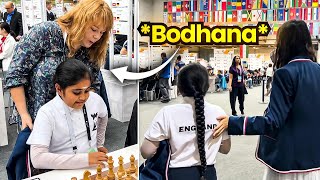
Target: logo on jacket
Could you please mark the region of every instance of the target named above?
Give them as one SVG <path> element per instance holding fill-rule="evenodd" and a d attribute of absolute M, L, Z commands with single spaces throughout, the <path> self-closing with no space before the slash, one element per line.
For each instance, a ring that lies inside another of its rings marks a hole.
<path fill-rule="evenodd" d="M 94 126 L 92 131 L 98 130 L 97 129 L 97 120 L 98 118 L 97 117 L 98 113 L 93 113 L 95 114 L 91 114 L 92 119 L 93 117 Z"/>

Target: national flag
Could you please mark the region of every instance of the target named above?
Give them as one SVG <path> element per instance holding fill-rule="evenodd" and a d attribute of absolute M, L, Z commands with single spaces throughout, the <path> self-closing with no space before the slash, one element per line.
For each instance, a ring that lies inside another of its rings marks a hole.
<path fill-rule="evenodd" d="M 246 8 L 247 10 L 251 10 L 253 6 L 253 0 L 247 0 L 246 3 Z"/>
<path fill-rule="evenodd" d="M 258 9 L 258 5 L 259 1 L 258 3 L 259 0 L 253 0 L 253 5 L 252 9 Z"/>
<path fill-rule="evenodd" d="M 194 12 L 193 15 L 193 22 L 199 22 L 199 12 Z"/>
<path fill-rule="evenodd" d="M 289 9 L 284 9 L 284 20 L 287 21 L 290 19 L 290 13 Z"/>
<path fill-rule="evenodd" d="M 172 23 L 173 20 L 172 13 L 169 13 L 168 16 L 168 23 Z"/>
<path fill-rule="evenodd" d="M 242 9 L 246 9 L 246 1 L 248 0 L 242 0 L 242 4 L 240 5 L 242 5 Z"/>
<path fill-rule="evenodd" d="M 278 11 L 275 9 L 273 14 L 274 18 L 273 17 L 274 21 L 277 21 L 278 17 L 277 19 Z"/>
<path fill-rule="evenodd" d="M 301 20 L 307 20 L 308 14 L 308 12 L 307 8 L 302 8 L 301 11 Z"/>
<path fill-rule="evenodd" d="M 297 8 L 295 12 L 295 19 L 298 20 L 302 20 L 302 13 L 300 8 Z"/>
<path fill-rule="evenodd" d="M 194 13 L 196 12 L 190 12 L 189 15 L 189 22 L 195 22 L 194 19 Z"/>
<path fill-rule="evenodd" d="M 298 7 L 306 8 L 307 6 L 307 2 L 306 1 L 308 0 L 300 0 L 301 2 L 300 6 Z M 299 3 L 300 3 L 300 2 L 299 1 Z"/>
<path fill-rule="evenodd" d="M 273 9 L 273 6 L 274 0 L 268 0 L 268 9 Z"/>
<path fill-rule="evenodd" d="M 284 21 L 284 9 L 278 9 L 277 12 L 277 17 L 278 19 L 276 20 L 280 21 Z"/>
<path fill-rule="evenodd" d="M 204 12 L 199 12 L 199 22 L 204 22 Z"/>
<path fill-rule="evenodd" d="M 269 24 L 270 28 L 270 31 L 268 35 L 273 35 L 273 28 L 274 24 Z"/>
<path fill-rule="evenodd" d="M 248 17 L 247 13 L 247 10 L 242 10 L 242 22 L 246 22 L 247 20 L 247 15 Z"/>
<path fill-rule="evenodd" d="M 274 14 L 273 16 L 274 10 L 267 10 L 267 21 L 274 21 Z"/>
<path fill-rule="evenodd" d="M 236 10 L 237 9 L 236 5 L 237 7 L 237 0 L 232 0 L 232 10 Z"/>
<path fill-rule="evenodd" d="M 216 8 L 217 12 L 218 10 L 222 10 L 222 0 L 216 0 Z"/>
<path fill-rule="evenodd" d="M 242 0 L 237 0 L 236 7 L 237 10 L 241 10 L 242 8 Z"/>
<path fill-rule="evenodd" d="M 237 22 L 238 18 L 237 17 L 238 12 L 235 10 L 236 11 L 232 11 L 232 22 Z"/>
<path fill-rule="evenodd" d="M 219 22 L 219 11 L 214 11 L 214 22 Z"/>
<path fill-rule="evenodd" d="M 312 7 L 312 4 L 313 0 L 307 0 L 307 5 L 308 7 Z"/>
<path fill-rule="evenodd" d="M 220 0 L 222 1 L 221 4 L 221 9 L 224 11 L 228 10 L 227 9 L 227 0 Z"/>
<path fill-rule="evenodd" d="M 182 4 L 182 11 L 186 12 L 189 11 L 189 5 L 190 7 L 189 2 L 190 1 L 183 1 Z"/>
<path fill-rule="evenodd" d="M 242 22 L 242 10 L 237 10 L 237 22 Z"/>
<path fill-rule="evenodd" d="M 176 2 L 174 0 L 172 3 L 172 12 L 175 13 L 176 11 Z"/>
<path fill-rule="evenodd" d="M 168 7 L 167 6 L 168 2 L 164 2 L 164 7 L 163 12 L 168 12 Z"/>
<path fill-rule="evenodd" d="M 187 12 L 181 12 L 181 18 L 180 16 L 181 20 L 181 23 L 186 23 L 185 18 L 185 13 Z"/>
<path fill-rule="evenodd" d="M 232 0 L 227 0 L 227 8 L 228 12 L 230 10 L 232 10 Z"/>
<path fill-rule="evenodd" d="M 279 28 L 279 24 L 277 23 L 275 23 L 273 27 L 273 35 L 276 35 Z"/>
<path fill-rule="evenodd" d="M 200 11 L 207 11 L 208 9 L 208 1 L 210 0 L 200 0 Z"/>
<path fill-rule="evenodd" d="M 252 21 L 252 14 L 251 10 L 247 10 L 247 21 Z"/>
<path fill-rule="evenodd" d="M 302 1 L 300 0 L 295 0 L 295 7 L 301 7 L 299 5 L 299 1 Z"/>
<path fill-rule="evenodd" d="M 209 19 L 209 11 L 205 11 L 207 12 L 204 12 L 203 17 L 203 22 L 210 22 Z"/>
<path fill-rule="evenodd" d="M 270 0 L 262 0 L 262 8 L 268 8 L 268 1 Z"/>
<path fill-rule="evenodd" d="M 312 20 L 312 8 L 306 8 L 308 9 L 307 20 Z"/>
<path fill-rule="evenodd" d="M 181 12 L 181 1 L 177 1 L 176 4 L 176 12 Z"/>
<path fill-rule="evenodd" d="M 185 17 L 185 21 L 186 23 L 191 22 L 190 19 L 190 13 L 192 12 L 185 12 L 184 19 Z"/>
<path fill-rule="evenodd" d="M 295 7 L 295 1 L 297 0 L 288 0 L 289 2 L 289 7 Z"/>
<path fill-rule="evenodd" d="M 214 0 L 208 0 L 208 11 L 212 11 L 213 10 L 213 6 L 212 1 Z"/>
<path fill-rule="evenodd" d="M 176 19 L 176 13 L 172 13 L 172 22 L 177 22 Z"/>
<path fill-rule="evenodd" d="M 258 10 L 252 10 L 252 20 L 250 21 L 255 22 L 259 21 L 258 20 L 259 15 Z"/>
<path fill-rule="evenodd" d="M 232 14 L 233 16 L 232 12 L 233 11 L 227 11 L 227 22 L 232 22 Z"/>
<path fill-rule="evenodd" d="M 216 11 L 217 9 L 217 0 L 213 0 L 213 11 Z"/>
<path fill-rule="evenodd" d="M 191 2 L 190 0 L 190 11 L 194 11 L 192 12 L 197 11 L 197 1 L 196 0 L 192 0 Z"/>
<path fill-rule="evenodd" d="M 294 8 L 290 8 L 290 15 L 289 13 L 290 18 L 288 19 L 293 20 L 296 18 L 296 9 Z"/>
<path fill-rule="evenodd" d="M 311 36 L 313 33 L 313 23 L 311 22 L 312 23 L 308 23 L 308 26 L 310 34 Z"/>
<path fill-rule="evenodd" d="M 319 22 L 314 22 L 313 25 L 313 35 L 314 37 L 319 35 Z"/>
<path fill-rule="evenodd" d="M 249 50 L 249 49 L 248 45 L 240 45 L 240 58 L 248 58 Z"/>
<path fill-rule="evenodd" d="M 278 8 L 280 9 L 284 8 L 284 0 L 278 0 L 279 4 Z"/>
<path fill-rule="evenodd" d="M 226 22 L 226 15 L 227 17 L 226 11 L 219 11 L 219 22 Z"/>
<path fill-rule="evenodd" d="M 312 20 L 318 20 L 319 19 L 318 16 L 318 8 L 313 8 L 312 13 L 313 13 L 313 17 Z"/>
<path fill-rule="evenodd" d="M 164 24 L 168 23 L 168 14 L 169 13 L 165 12 L 163 14 L 163 23 L 166 23 Z"/>
<path fill-rule="evenodd" d="M 279 7 L 279 0 L 274 0 L 273 7 L 273 9 L 278 9 Z"/>
<path fill-rule="evenodd" d="M 181 23 L 181 12 L 177 12 L 176 15 L 176 21 L 177 23 Z"/>
<path fill-rule="evenodd" d="M 267 21 L 267 10 L 261 10 L 261 21 Z"/>
<path fill-rule="evenodd" d="M 167 8 L 169 13 L 172 13 L 172 1 L 169 1 L 167 4 Z"/>

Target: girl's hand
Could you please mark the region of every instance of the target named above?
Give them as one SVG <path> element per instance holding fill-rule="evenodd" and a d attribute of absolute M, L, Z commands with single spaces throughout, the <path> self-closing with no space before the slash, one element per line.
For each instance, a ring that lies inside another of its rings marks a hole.
<path fill-rule="evenodd" d="M 103 147 L 99 147 L 98 150 L 98 152 L 102 152 L 106 154 L 108 153 L 108 152 L 107 148 Z"/>
<path fill-rule="evenodd" d="M 21 115 L 22 125 L 21 130 L 26 129 L 24 128 L 29 127 L 31 131 L 33 129 L 33 125 L 31 116 L 28 114 L 23 114 Z"/>
<path fill-rule="evenodd" d="M 108 158 L 108 157 L 105 153 L 101 152 L 93 152 L 88 154 L 89 158 L 89 166 L 96 165 L 100 164 L 101 165 L 104 167 L 105 167 L 103 162 L 107 162 Z"/>

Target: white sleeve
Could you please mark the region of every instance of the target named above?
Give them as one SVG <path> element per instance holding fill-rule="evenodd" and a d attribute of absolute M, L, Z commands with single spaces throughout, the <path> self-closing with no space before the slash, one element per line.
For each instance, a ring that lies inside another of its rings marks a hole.
<path fill-rule="evenodd" d="M 101 118 L 108 117 L 108 110 L 106 105 L 102 98 L 102 97 L 97 94 L 96 93 L 97 97 L 97 101 L 100 103 L 98 103 L 99 105 L 99 117 Z"/>
<path fill-rule="evenodd" d="M 31 161 L 34 168 L 41 169 L 74 169 L 85 168 L 89 166 L 88 154 L 86 153 L 72 154 L 58 154 L 50 153 L 48 147 L 49 146 L 39 145 L 31 145 L 30 152 Z"/>
<path fill-rule="evenodd" d="M 1 53 L 0 54 L 0 59 L 5 59 L 11 57 L 13 53 L 13 51 L 15 47 L 16 42 L 15 41 L 14 39 L 10 39 L 10 36 L 8 36 L 9 38 L 5 44 L 4 44 L 3 48 L 3 52 Z"/>
<path fill-rule="evenodd" d="M 99 107 L 99 112 L 97 124 L 97 147 L 100 147 L 104 145 L 105 139 L 105 134 L 108 121 L 108 112 L 107 107 L 105 103 L 102 98 L 98 94 L 94 94 L 96 98 L 95 98 L 98 103 Z"/>
<path fill-rule="evenodd" d="M 51 121 L 50 122 L 50 118 L 54 118 L 55 117 L 50 117 L 50 114 L 46 112 L 41 108 L 40 109 L 37 114 L 36 119 L 35 118 L 33 129 L 28 139 L 27 144 L 32 145 L 44 145 L 49 147 L 51 140 L 53 129 L 53 125 Z"/>
<path fill-rule="evenodd" d="M 162 108 L 157 114 L 154 118 L 152 122 L 144 136 L 145 136 L 145 138 L 151 141 L 161 141 L 169 138 L 169 124 L 165 114 L 165 108 Z"/>

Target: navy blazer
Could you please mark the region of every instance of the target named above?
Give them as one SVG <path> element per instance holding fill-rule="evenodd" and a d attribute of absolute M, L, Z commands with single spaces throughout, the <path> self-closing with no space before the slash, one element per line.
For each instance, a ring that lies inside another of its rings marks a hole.
<path fill-rule="evenodd" d="M 228 133 L 231 135 L 261 135 L 256 154 L 256 158 L 278 173 L 302 172 L 306 172 L 320 169 L 320 120 L 319 116 L 320 100 L 320 65 L 308 59 L 299 59 L 295 58 L 286 65 L 275 72 L 269 104 L 265 112 L 265 116 L 243 117 L 229 117 Z"/>
<path fill-rule="evenodd" d="M 18 35 L 22 36 L 23 34 L 23 29 L 22 18 L 22 14 L 15 9 L 10 22 L 10 26 L 11 30 L 15 33 L 15 36 L 20 36 Z M 5 23 L 8 15 L 7 11 L 6 13 L 5 11 L 3 19 Z"/>

